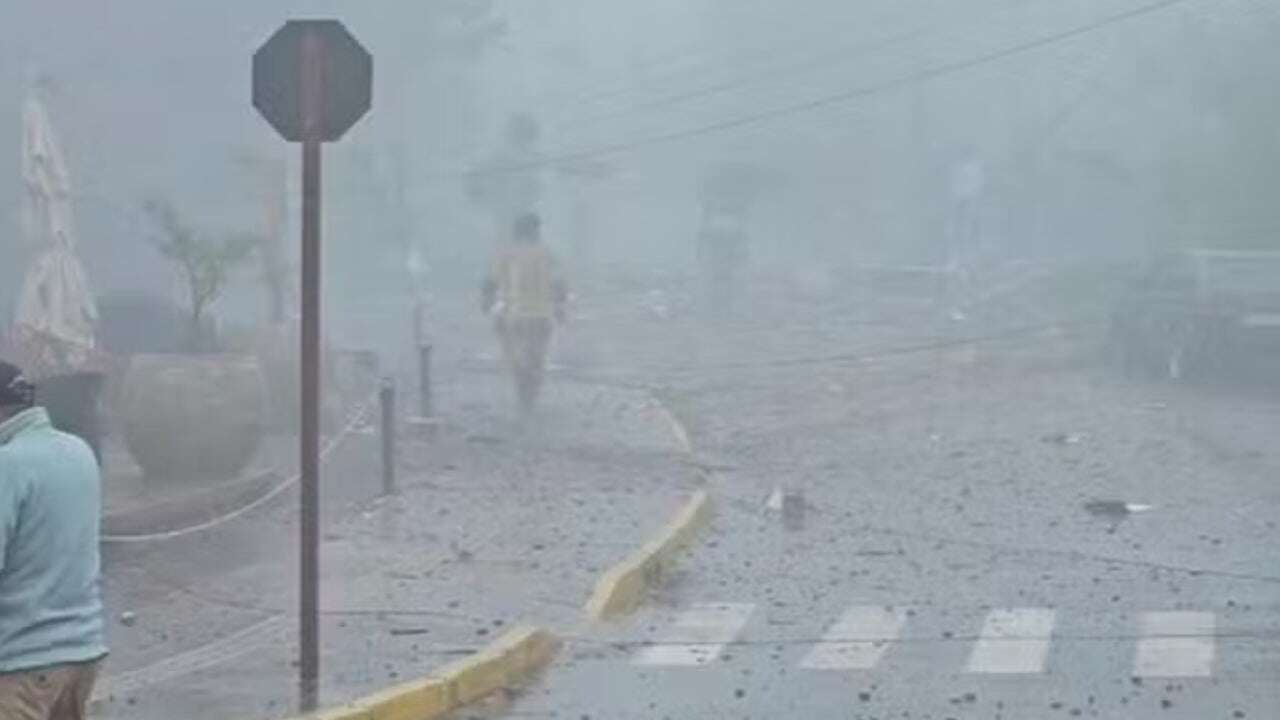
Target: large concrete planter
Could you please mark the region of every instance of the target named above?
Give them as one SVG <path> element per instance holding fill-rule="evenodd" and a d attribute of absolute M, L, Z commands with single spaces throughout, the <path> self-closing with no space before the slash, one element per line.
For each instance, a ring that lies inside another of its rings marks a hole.
<path fill-rule="evenodd" d="M 231 478 L 240 473 L 255 455 L 263 434 L 266 402 L 263 378 L 256 359 L 247 355 L 193 355 L 157 354 L 134 356 L 124 376 L 118 396 L 118 418 L 130 453 L 149 479 L 165 482 L 197 482 Z"/>

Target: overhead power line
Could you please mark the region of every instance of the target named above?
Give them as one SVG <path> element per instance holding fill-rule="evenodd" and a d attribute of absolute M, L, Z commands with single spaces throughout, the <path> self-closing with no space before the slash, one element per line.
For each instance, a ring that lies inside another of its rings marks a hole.
<path fill-rule="evenodd" d="M 998 50 L 924 69 L 900 78 L 866 85 L 792 104 L 696 126 L 567 152 L 524 163 L 484 169 L 481 174 L 495 174 L 525 171 L 553 165 L 600 158 L 645 148 L 729 131 L 845 104 L 899 89 L 953 75 L 1055 45 L 1198 0 L 1160 0 L 1065 30 L 1048 34 Z"/>
<path fill-rule="evenodd" d="M 902 44 L 955 26 L 957 20 L 953 19 L 911 29 L 888 37 L 833 49 L 785 64 L 765 68 L 750 74 L 743 74 L 711 84 L 639 102 L 589 117 L 595 122 L 633 115 L 637 112 L 655 110 L 726 94 L 772 81 L 792 77 L 816 68 L 830 67 L 834 63 L 877 54 Z M 990 12 L 968 17 L 970 21 L 979 23 L 1016 7 L 1016 3 L 1001 5 Z"/>
<path fill-rule="evenodd" d="M 656 73 L 654 80 L 706 71 L 712 63 L 722 64 L 726 62 L 740 65 L 744 60 L 777 59 L 776 47 L 754 48 L 746 58 L 731 48 L 711 49 L 712 45 L 701 39 L 689 42 L 679 49 L 640 61 L 631 67 L 633 72 L 643 74 Z M 547 101 L 557 110 L 591 105 L 611 100 L 625 98 L 645 91 L 633 82 L 620 85 L 615 78 L 606 82 L 589 84 L 576 89 L 567 87 L 546 89 L 532 96 L 529 101 L 540 105 Z M 809 37 L 784 38 L 789 42 L 810 46 L 819 42 L 838 38 L 844 40 L 845 32 L 827 32 L 819 34 L 795 33 Z"/>

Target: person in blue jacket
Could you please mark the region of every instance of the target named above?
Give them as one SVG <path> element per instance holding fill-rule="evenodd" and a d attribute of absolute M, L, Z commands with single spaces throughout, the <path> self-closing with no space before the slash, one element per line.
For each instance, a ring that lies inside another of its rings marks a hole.
<path fill-rule="evenodd" d="M 0 361 L 0 720 L 79 720 L 86 717 L 86 708 L 101 661 L 107 653 L 100 588 L 99 532 L 101 495 L 100 472 L 93 453 L 81 439 L 54 429 L 47 412 L 35 404 L 35 388 L 14 365 Z"/>

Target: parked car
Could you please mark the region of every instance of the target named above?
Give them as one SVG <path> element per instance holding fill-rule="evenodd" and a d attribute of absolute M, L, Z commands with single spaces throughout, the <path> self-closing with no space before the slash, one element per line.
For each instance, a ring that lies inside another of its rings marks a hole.
<path fill-rule="evenodd" d="M 1190 250 L 1163 254 L 1149 261 L 1130 283 L 1113 310 L 1110 331 L 1110 346 L 1126 370 L 1148 376 L 1174 379 L 1216 377 L 1248 365 L 1254 368 L 1269 361 L 1280 348 L 1280 252 L 1213 250 Z"/>

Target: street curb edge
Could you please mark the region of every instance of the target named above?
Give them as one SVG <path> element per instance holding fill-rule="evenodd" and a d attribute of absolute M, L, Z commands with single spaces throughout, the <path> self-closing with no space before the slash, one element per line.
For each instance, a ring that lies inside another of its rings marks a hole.
<path fill-rule="evenodd" d="M 425 678 L 397 685 L 342 706 L 305 716 L 305 720 L 434 720 L 506 687 L 518 684 L 547 665 L 553 658 L 559 646 L 558 640 L 545 629 L 523 625 L 513 629 L 474 655 L 446 666 Z"/>
<path fill-rule="evenodd" d="M 598 582 L 584 609 L 588 619 L 593 622 L 603 621 L 631 611 L 638 605 L 647 591 L 661 580 L 664 566 L 669 565 L 678 551 L 689 542 L 699 529 L 708 522 L 711 512 L 710 495 L 704 490 L 698 490 L 689 499 L 670 522 L 665 525 L 656 536 L 629 557 L 605 572 Z"/>

